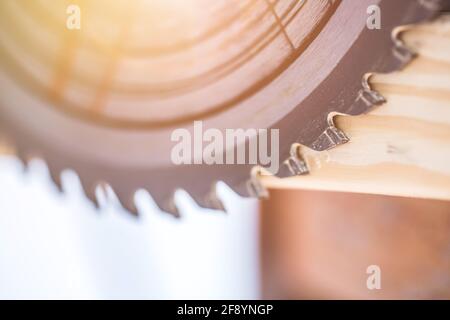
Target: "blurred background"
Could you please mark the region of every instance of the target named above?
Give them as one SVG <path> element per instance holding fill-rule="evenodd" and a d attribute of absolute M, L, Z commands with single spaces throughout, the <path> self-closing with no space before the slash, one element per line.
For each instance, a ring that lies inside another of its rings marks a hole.
<path fill-rule="evenodd" d="M 51 182 L 43 162 L 33 161 L 27 174 L 20 162 L 11 157 L 0 157 L 0 299 L 7 299 L 223 299 L 255 299 L 260 298 L 257 205 L 254 201 L 241 199 L 225 186 L 221 186 L 220 192 L 229 210 L 229 214 L 197 208 L 189 197 L 182 193 L 177 195 L 183 207 L 183 218 L 179 219 L 158 211 L 147 198 L 140 202 L 144 215 L 136 218 L 119 208 L 111 201 L 98 211 L 83 197 L 76 175 L 68 173 L 64 175 L 65 194 L 60 194 Z"/>
<path fill-rule="evenodd" d="M 450 202 L 360 194 L 305 191 L 272 190 L 270 201 L 262 202 L 261 230 L 262 238 L 261 245 L 263 285 L 262 290 L 264 298 L 353 299 L 450 299 Z M 367 282 L 373 274 L 373 266 L 379 269 L 380 287 L 375 289 Z"/>

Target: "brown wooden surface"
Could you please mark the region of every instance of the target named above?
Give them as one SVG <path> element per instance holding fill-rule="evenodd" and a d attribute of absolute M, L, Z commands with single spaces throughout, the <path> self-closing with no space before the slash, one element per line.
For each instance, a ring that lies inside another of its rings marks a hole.
<path fill-rule="evenodd" d="M 268 298 L 326 298 L 360 299 L 395 298 L 401 299 L 414 298 L 450 298 L 450 202 L 413 199 L 359 194 L 290 190 L 272 190 L 270 200 L 261 202 L 261 230 L 262 240 L 261 247 L 263 286 L 263 297 Z M 369 265 L 378 265 L 381 269 L 381 290 L 368 290 L 366 284 L 367 277 L 366 270 Z"/>

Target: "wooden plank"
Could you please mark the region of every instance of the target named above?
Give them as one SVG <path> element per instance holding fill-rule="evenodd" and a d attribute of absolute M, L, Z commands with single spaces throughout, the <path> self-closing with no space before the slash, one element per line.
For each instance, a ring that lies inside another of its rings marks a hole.
<path fill-rule="evenodd" d="M 383 94 L 387 99 L 387 103 L 365 115 L 355 117 L 345 116 L 337 116 L 334 123 L 350 137 L 350 142 L 326 152 L 316 152 L 307 148 L 301 148 L 300 152 L 310 169 L 310 174 L 283 179 L 267 176 L 262 176 L 262 183 L 268 188 L 321 190 L 379 194 L 412 197 L 450 200 L 450 19 L 446 16 L 432 24 L 422 25 L 404 33 L 403 38 L 407 45 L 417 51 L 420 56 L 402 71 L 389 74 L 376 74 L 370 79 L 372 87 Z"/>

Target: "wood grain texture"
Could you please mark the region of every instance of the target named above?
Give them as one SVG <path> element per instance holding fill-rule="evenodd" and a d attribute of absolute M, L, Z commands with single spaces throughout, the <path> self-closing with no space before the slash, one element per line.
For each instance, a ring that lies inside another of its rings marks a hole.
<path fill-rule="evenodd" d="M 402 71 L 389 74 L 374 74 L 370 80 L 372 87 L 386 97 L 387 103 L 362 116 L 335 116 L 336 126 L 343 130 L 350 139 L 349 143 L 325 152 L 317 152 L 303 147 L 300 152 L 310 169 L 310 175 L 292 177 L 283 180 L 269 176 L 262 177 L 263 184 L 269 188 L 341 191 L 450 200 L 450 20 L 448 15 L 432 23 L 418 26 L 401 33 L 406 45 L 418 53 L 418 57 Z"/>

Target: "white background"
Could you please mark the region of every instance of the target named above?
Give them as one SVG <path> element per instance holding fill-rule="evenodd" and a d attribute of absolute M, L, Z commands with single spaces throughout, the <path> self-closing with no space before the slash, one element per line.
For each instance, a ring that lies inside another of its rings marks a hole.
<path fill-rule="evenodd" d="M 65 194 L 59 194 L 49 180 L 45 166 L 42 162 L 34 161 L 28 173 L 24 174 L 21 164 L 12 158 L 0 158 L 0 298 L 78 299 L 157 298 L 255 299 L 259 297 L 257 211 L 256 202 L 239 198 L 223 184 L 219 190 L 228 210 L 228 214 L 197 208 L 190 198 L 181 192 L 177 196 L 177 200 L 183 207 L 183 218 L 178 220 L 158 211 L 152 203 L 141 194 L 139 205 L 143 213 L 140 219 L 132 218 L 115 205 L 108 205 L 98 212 L 83 198 L 75 176 L 64 175 Z"/>

